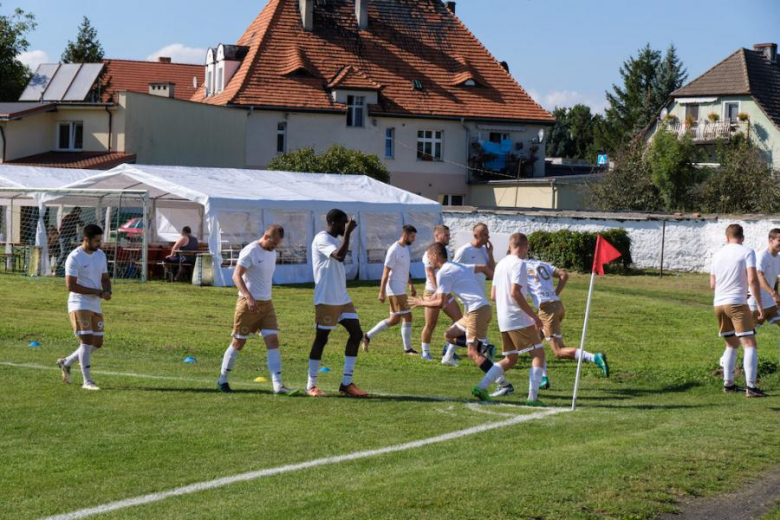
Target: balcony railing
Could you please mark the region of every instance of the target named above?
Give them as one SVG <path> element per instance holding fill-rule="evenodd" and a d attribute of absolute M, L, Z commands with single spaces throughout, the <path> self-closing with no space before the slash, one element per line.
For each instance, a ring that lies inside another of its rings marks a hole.
<path fill-rule="evenodd" d="M 742 133 L 746 135 L 749 125 L 747 121 L 743 122 L 739 121 L 718 121 L 702 120 L 690 124 L 682 122 L 667 123 L 666 128 L 681 138 L 686 134 L 690 135 L 694 142 L 699 143 L 710 143 L 719 140 L 723 140 L 727 141 L 733 136 L 738 133 Z"/>

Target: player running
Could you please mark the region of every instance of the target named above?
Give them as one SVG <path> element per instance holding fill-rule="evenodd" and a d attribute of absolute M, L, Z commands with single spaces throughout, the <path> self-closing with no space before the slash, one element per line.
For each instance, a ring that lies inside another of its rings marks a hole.
<path fill-rule="evenodd" d="M 417 356 L 418 352 L 412 348 L 412 313 L 406 291 L 407 285 L 412 298 L 417 295 L 410 275 L 411 263 L 410 246 L 415 242 L 417 231 L 413 225 L 404 225 L 401 238 L 390 247 L 387 252 L 379 290 L 378 300 L 383 303 L 389 298 L 390 317 L 377 323 L 362 339 L 363 350 L 367 352 L 371 339 L 377 334 L 402 322 L 401 332 L 404 354 Z"/>
<path fill-rule="evenodd" d="M 316 335 L 310 352 L 307 388 L 307 394 L 315 398 L 327 395 L 317 387 L 317 379 L 321 359 L 331 331 L 340 323 L 349 334 L 345 350 L 344 374 L 339 390 L 342 394 L 353 397 L 367 397 L 368 393 L 361 390 L 352 382 L 354 369 L 363 334 L 356 310 L 346 289 L 346 274 L 344 263 L 348 254 L 351 235 L 357 226 L 356 221 L 341 210 L 333 209 L 326 215 L 327 229 L 317 234 L 312 245 L 312 260 L 315 284 L 314 301 L 316 312 Z M 343 241 L 339 240 L 340 235 L 344 237 Z"/>
<path fill-rule="evenodd" d="M 217 385 L 218 389 L 226 393 L 232 392 L 229 382 L 229 376 L 235 365 L 238 355 L 243 349 L 247 340 L 259 332 L 265 341 L 267 353 L 267 366 L 271 376 L 274 395 L 291 395 L 297 392 L 285 387 L 281 380 L 282 364 L 279 349 L 278 332 L 279 328 L 272 298 L 272 283 L 277 257 L 276 248 L 280 246 L 284 238 L 284 229 L 278 225 L 270 225 L 260 240 L 252 242 L 241 250 L 232 279 L 239 290 L 239 295 L 234 315 L 233 338 L 223 357 L 220 375 Z"/>
<path fill-rule="evenodd" d="M 80 365 L 83 377 L 82 389 L 95 391 L 100 390 L 91 377 L 91 353 L 103 345 L 105 324 L 101 306 L 101 299 L 108 301 L 112 298 L 111 281 L 108 273 L 106 256 L 100 248 L 103 236 L 103 229 L 94 224 L 84 225 L 82 244 L 70 253 L 65 264 L 65 275 L 66 285 L 69 291 L 68 310 L 74 333 L 79 340 L 79 348 L 66 358 L 57 359 L 56 365 L 61 369 L 63 382 L 71 383 L 71 366 L 77 359 Z"/>
<path fill-rule="evenodd" d="M 493 278 L 491 298 L 495 303 L 497 312 L 499 329 L 501 333 L 504 359 L 491 368 L 477 387 L 472 390 L 472 394 L 483 400 L 490 400 L 486 390 L 495 380 L 517 363 L 519 355 L 528 352 L 532 357 L 532 366 L 529 373 L 529 391 L 526 404 L 530 406 L 544 406 L 538 399 L 538 392 L 542 376 L 545 354 L 539 332 L 542 328 L 542 322 L 532 309 L 527 300 L 527 285 L 528 271 L 524 260 L 528 247 L 528 240 L 525 234 L 515 233 L 509 237 L 509 250 L 507 256 L 497 264 Z"/>
<path fill-rule="evenodd" d="M 766 323 L 780 325 L 780 315 L 777 310 L 780 303 L 780 296 L 775 288 L 780 272 L 780 228 L 775 228 L 769 232 L 767 248 L 756 254 L 756 260 L 758 275 L 758 281 L 761 288 L 760 303 L 751 292 L 748 303 L 753 313 L 757 328 Z M 763 317 L 759 319 L 757 311 L 760 304 L 763 311 Z"/>
<path fill-rule="evenodd" d="M 714 311 L 719 323 L 719 336 L 725 339 L 726 346 L 722 359 L 724 382 L 724 392 L 729 393 L 740 391 L 734 381 L 734 374 L 737 357 L 737 350 L 741 343 L 744 353 L 744 370 L 747 387 L 746 397 L 766 397 L 766 394 L 756 387 L 758 358 L 754 327 L 754 319 L 747 302 L 748 290 L 753 294 L 760 294 L 760 286 L 756 269 L 756 258 L 753 250 L 742 245 L 744 238 L 743 228 L 737 224 L 727 226 L 726 233 L 727 243 L 713 257 L 710 280 L 710 286 L 714 293 Z M 758 320 L 765 319 L 763 309 L 757 308 L 755 312 Z"/>
<path fill-rule="evenodd" d="M 442 309 L 438 307 L 425 307 L 425 326 L 422 332 L 421 337 L 422 359 L 427 360 L 433 360 L 430 351 L 430 345 L 438 320 L 441 310 L 455 323 L 463 317 L 459 306 L 452 295 L 449 296 L 447 305 Z M 422 260 L 426 275 L 426 281 L 424 295 L 424 299 L 430 299 L 436 292 L 437 287 L 436 278 L 438 270 L 429 262 L 427 250 L 423 255 Z M 448 226 L 442 225 L 434 227 L 434 241 L 445 246 L 445 250 L 447 254 L 447 261 L 449 261 L 449 252 L 446 248 L 450 242 L 450 230 Z"/>

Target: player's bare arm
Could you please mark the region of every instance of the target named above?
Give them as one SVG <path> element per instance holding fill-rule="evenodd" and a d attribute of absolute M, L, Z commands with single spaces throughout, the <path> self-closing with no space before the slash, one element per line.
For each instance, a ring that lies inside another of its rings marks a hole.
<path fill-rule="evenodd" d="M 532 319 L 537 330 L 541 330 L 543 326 L 541 321 L 522 293 L 522 286 L 512 283 L 511 295 L 521 309 Z M 495 292 L 494 288 L 493 292 Z"/>
<path fill-rule="evenodd" d="M 714 291 L 716 287 L 716 280 L 715 275 L 710 274 L 710 287 L 712 291 Z"/>
<path fill-rule="evenodd" d="M 556 268 L 553 272 L 553 276 L 559 279 L 559 281 L 556 287 L 556 295 L 560 295 L 567 283 L 569 278 L 568 272 L 564 270 Z"/>
<path fill-rule="evenodd" d="M 436 291 L 437 285 L 435 273 L 435 268 L 433 267 L 426 267 L 426 275 L 428 282 L 433 289 L 434 293 Z"/>
<path fill-rule="evenodd" d="M 494 258 L 494 247 L 491 241 L 489 239 L 485 246 L 488 256 L 488 263 L 487 267 L 490 267 L 490 272 L 484 272 L 487 278 L 492 280 L 493 274 L 494 269 L 495 271 L 496 262 Z"/>
<path fill-rule="evenodd" d="M 773 298 L 776 304 L 780 300 L 780 295 L 778 295 L 773 286 L 769 284 L 763 271 L 758 270 L 757 273 L 758 281 L 761 288 L 762 289 L 772 295 Z M 756 301 L 759 301 L 758 297 Z"/>
<path fill-rule="evenodd" d="M 757 302 L 760 302 L 760 284 L 758 278 L 759 278 L 757 270 L 755 267 L 748 267 L 747 270 L 748 283 L 751 290 L 752 294 L 759 296 L 756 298 Z M 761 320 L 764 318 L 763 310 L 759 303 L 757 312 L 758 314 L 758 319 Z"/>
<path fill-rule="evenodd" d="M 107 301 L 111 300 L 112 294 L 112 290 L 111 279 L 108 273 L 103 273 L 101 277 L 101 284 L 104 294 L 103 298 Z"/>
<path fill-rule="evenodd" d="M 340 262 L 345 262 L 349 249 L 349 244 L 351 235 L 357 226 L 357 222 L 353 219 L 355 218 L 351 216 L 345 226 L 344 238 L 341 245 L 339 249 L 331 254 L 331 257 Z"/>
<path fill-rule="evenodd" d="M 380 288 L 378 298 L 380 302 L 384 303 L 386 299 L 386 288 L 389 278 L 392 269 L 386 266 L 385 265 L 383 272 L 380 283 Z"/>
<path fill-rule="evenodd" d="M 412 297 L 413 297 L 417 296 L 417 292 L 414 286 L 412 277 L 410 272 L 410 274 L 408 282 L 409 292 Z"/>
<path fill-rule="evenodd" d="M 495 286 L 492 286 L 491 289 L 491 294 L 490 299 L 495 302 L 496 300 L 496 290 Z"/>
<path fill-rule="evenodd" d="M 237 264 L 232 278 L 234 283 L 246 300 L 248 308 L 253 312 L 257 312 L 257 306 L 256 301 L 247 287 L 243 277 L 247 270 L 247 268 Z"/>
<path fill-rule="evenodd" d="M 411 307 L 422 307 L 435 308 L 442 309 L 446 307 L 448 303 L 448 294 L 437 294 L 439 293 L 433 295 L 430 299 L 425 299 L 421 297 L 413 297 L 411 300 Z"/>
<path fill-rule="evenodd" d="M 477 274 L 485 274 L 487 278 L 492 280 L 494 272 L 494 267 L 487 265 L 478 264 L 474 266 L 474 272 Z"/>
<path fill-rule="evenodd" d="M 106 293 L 106 292 L 103 288 L 99 289 L 94 289 L 85 287 L 77 283 L 78 278 L 73 276 L 66 276 L 66 285 L 69 292 L 85 295 L 95 295 L 101 298 L 105 299 L 105 295 L 106 296 L 110 297 L 110 293 Z"/>

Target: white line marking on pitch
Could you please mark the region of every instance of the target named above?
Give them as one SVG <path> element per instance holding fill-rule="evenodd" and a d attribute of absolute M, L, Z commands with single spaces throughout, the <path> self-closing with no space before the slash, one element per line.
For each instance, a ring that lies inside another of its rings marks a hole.
<path fill-rule="evenodd" d="M 95 515 L 161 501 L 171 497 L 186 495 L 217 488 L 240 482 L 245 482 L 287 473 L 318 467 L 421 448 L 430 445 L 450 441 L 496 429 L 503 428 L 569 411 L 566 407 L 541 411 L 526 415 L 516 416 L 506 420 L 487 423 L 437 436 L 392 446 L 371 450 L 360 451 L 344 455 L 315 459 L 310 461 L 243 473 L 214 480 L 196 483 L 165 491 L 117 501 L 64 514 L 47 517 L 47 520 L 75 520 Z"/>

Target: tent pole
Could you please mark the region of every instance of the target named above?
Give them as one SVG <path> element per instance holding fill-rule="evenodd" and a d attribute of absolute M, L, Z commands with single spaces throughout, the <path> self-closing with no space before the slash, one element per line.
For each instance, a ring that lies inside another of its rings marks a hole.
<path fill-rule="evenodd" d="M 149 237 L 151 230 L 151 226 L 149 226 L 148 217 L 149 219 L 148 208 L 149 198 L 148 193 L 143 195 L 142 194 L 143 208 L 143 221 L 144 228 L 142 244 L 142 264 L 141 281 L 146 283 L 148 276 L 148 257 Z"/>

